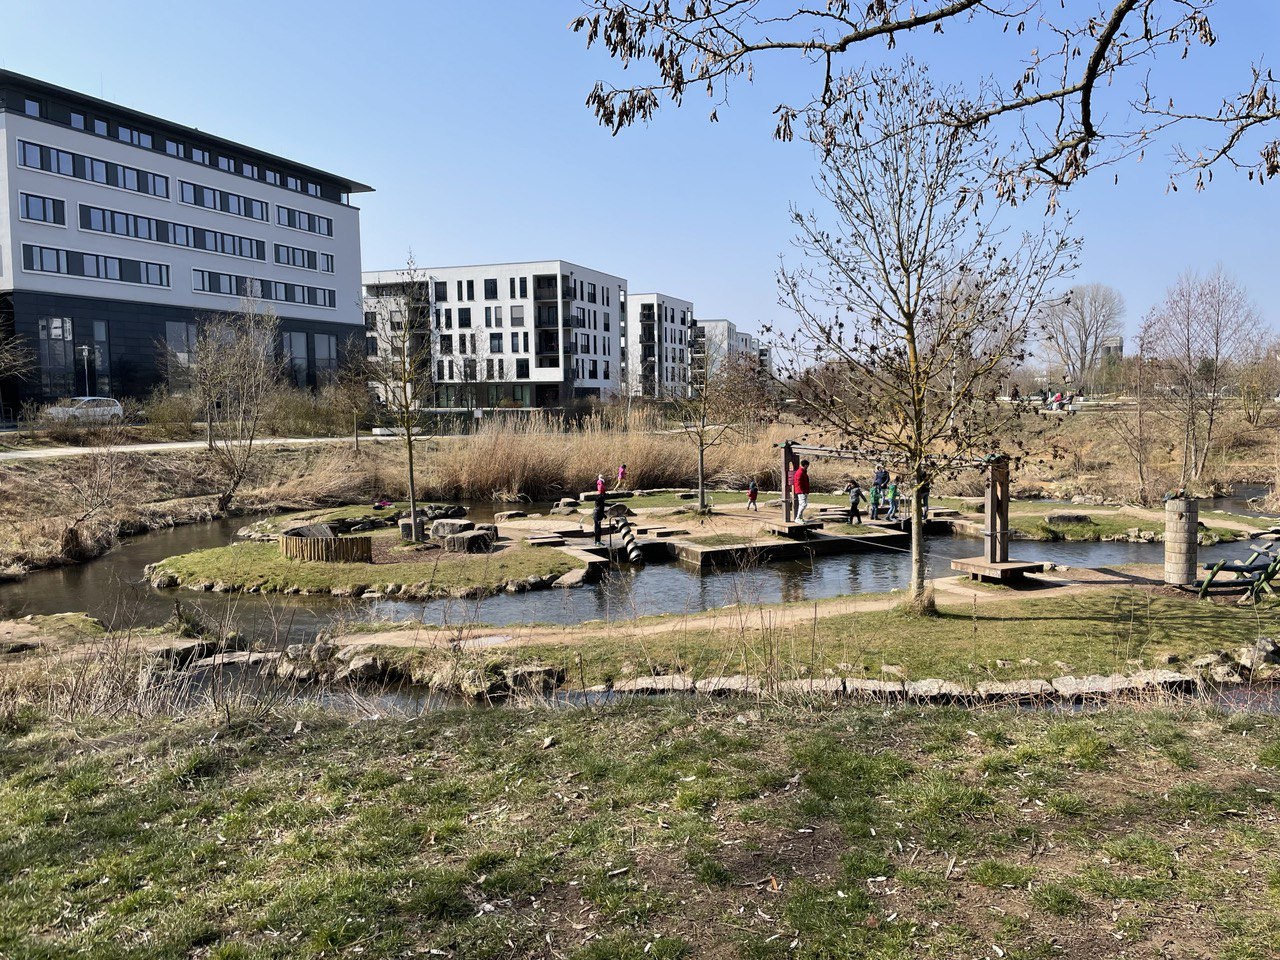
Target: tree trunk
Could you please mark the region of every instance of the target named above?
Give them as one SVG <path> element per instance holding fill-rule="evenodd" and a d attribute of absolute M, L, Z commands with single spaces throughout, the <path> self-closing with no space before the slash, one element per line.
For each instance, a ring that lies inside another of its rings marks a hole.
<path fill-rule="evenodd" d="M 411 423 L 405 420 L 408 473 L 408 493 L 410 524 L 410 540 L 415 543 L 419 541 L 416 505 L 416 485 L 414 455 L 414 442 Z"/>
<path fill-rule="evenodd" d="M 703 512 L 707 509 L 706 505 L 705 486 L 705 446 L 699 442 L 698 453 L 698 496 L 699 512 Z"/>
<path fill-rule="evenodd" d="M 911 602 L 916 603 L 923 597 L 925 589 L 925 539 L 924 534 L 925 526 L 922 505 L 922 494 L 921 483 L 917 479 L 912 492 L 912 509 L 910 525 L 911 553 L 910 579 L 908 593 Z"/>

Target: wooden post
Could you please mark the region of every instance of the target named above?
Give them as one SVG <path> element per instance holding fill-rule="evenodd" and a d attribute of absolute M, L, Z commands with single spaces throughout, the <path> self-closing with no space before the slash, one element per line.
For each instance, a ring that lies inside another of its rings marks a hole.
<path fill-rule="evenodd" d="M 792 517 L 791 508 L 791 492 L 788 480 L 789 472 L 792 461 L 792 448 L 791 441 L 782 443 L 782 474 L 783 520 L 784 524 L 790 522 Z"/>
<path fill-rule="evenodd" d="M 357 453 L 359 450 L 359 432 L 358 425 L 359 415 L 358 411 L 353 410 L 353 426 L 354 448 Z"/>
<path fill-rule="evenodd" d="M 1009 519 L 1009 465 L 1006 457 L 990 460 L 985 509 L 984 558 L 988 563 L 1008 563 Z"/>

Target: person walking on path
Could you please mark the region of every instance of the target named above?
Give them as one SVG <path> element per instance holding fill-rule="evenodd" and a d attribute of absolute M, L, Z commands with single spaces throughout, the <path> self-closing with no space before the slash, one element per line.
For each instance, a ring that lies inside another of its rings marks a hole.
<path fill-rule="evenodd" d="M 793 487 L 797 502 L 797 508 L 795 516 L 795 523 L 804 522 L 803 517 L 804 513 L 807 508 L 810 489 L 810 483 L 808 471 L 809 460 L 802 460 L 794 475 Z"/>
<path fill-rule="evenodd" d="M 882 499 L 882 488 L 873 483 L 869 493 L 869 515 L 871 521 L 878 521 Z"/>
<path fill-rule="evenodd" d="M 849 496 L 849 525 L 862 524 L 860 506 L 863 499 L 863 491 L 856 479 L 851 479 L 847 484 L 844 491 Z"/>
<path fill-rule="evenodd" d="M 600 491 L 597 496 L 594 507 L 593 519 L 594 521 L 594 538 L 595 546 L 603 546 L 602 533 L 602 529 L 606 516 L 606 511 L 607 507 L 603 491 Z"/>
<path fill-rule="evenodd" d="M 898 514 L 898 484 L 896 480 L 891 480 L 888 484 L 886 493 L 888 510 L 885 518 L 887 522 L 897 520 Z"/>
<path fill-rule="evenodd" d="M 755 479 L 750 479 L 747 495 L 747 510 L 753 510 L 758 512 L 758 506 L 757 502 L 758 496 L 758 487 Z"/>
<path fill-rule="evenodd" d="M 627 470 L 627 465 L 623 463 L 618 467 L 616 489 L 622 490 L 626 488 Z"/>

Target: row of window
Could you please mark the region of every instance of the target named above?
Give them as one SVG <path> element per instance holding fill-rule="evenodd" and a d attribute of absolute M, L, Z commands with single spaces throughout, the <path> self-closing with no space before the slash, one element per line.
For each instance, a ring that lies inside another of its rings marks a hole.
<path fill-rule="evenodd" d="M 275 262 L 279 264 L 328 273 L 334 273 L 334 259 L 332 254 L 320 252 L 275 243 Z"/>
<path fill-rule="evenodd" d="M 170 269 L 168 265 L 111 256 L 107 256 L 28 244 L 22 246 L 24 270 L 116 281 L 126 283 L 165 287 L 170 287 Z"/>
<path fill-rule="evenodd" d="M 260 240 L 97 207 L 81 204 L 79 208 L 81 229 L 185 247 L 265 262 L 266 244 Z"/>
<path fill-rule="evenodd" d="M 312 287 L 307 285 L 259 279 L 236 275 L 198 269 L 193 271 L 193 291 L 233 296 L 255 298 L 274 302 L 295 303 L 330 308 L 336 308 L 336 290 Z"/>
<path fill-rule="evenodd" d="M 478 369 L 476 360 L 468 358 L 459 362 L 456 368 L 453 359 L 437 360 L 436 369 L 436 378 L 438 382 L 461 380 L 465 382 L 471 382 L 478 379 Z M 502 358 L 488 358 L 485 363 L 486 380 L 506 380 L 506 361 Z M 515 380 L 527 380 L 530 376 L 530 364 L 528 359 L 515 359 L 514 366 Z"/>
<path fill-rule="evenodd" d="M 81 229 L 196 249 L 261 261 L 266 260 L 266 245 L 264 241 L 114 210 L 81 204 L 79 208 Z M 20 216 L 25 219 L 65 226 L 65 201 L 20 192 Z M 334 273 L 334 256 L 330 254 L 275 244 L 275 263 L 329 273 Z"/>
<path fill-rule="evenodd" d="M 323 196 L 320 185 L 312 181 L 230 156 L 170 138 L 163 138 L 162 150 L 168 155 L 201 164 L 284 188 L 316 197 Z M 83 111 L 70 110 L 63 121 L 75 129 L 114 139 L 150 150 L 159 149 L 154 134 L 130 125 L 115 122 L 99 117 L 89 117 Z M 30 116 L 51 120 L 59 120 L 42 100 L 27 97 L 24 104 L 25 113 Z"/>
<path fill-rule="evenodd" d="M 453 308 L 437 308 L 435 310 L 435 326 L 437 330 L 452 330 L 454 323 Z M 485 307 L 485 327 L 503 327 L 503 307 Z M 459 329 L 469 329 L 472 325 L 472 308 L 460 306 L 457 310 L 457 325 Z M 523 326 L 525 322 L 525 314 L 523 305 L 512 305 L 509 312 L 510 326 Z"/>
<path fill-rule="evenodd" d="M 19 140 L 19 162 L 21 166 L 168 199 L 169 195 L 169 180 L 165 176 L 55 148 Z M 180 180 L 178 198 L 180 202 L 262 222 L 268 222 L 269 205 L 264 201 L 235 193 Z M 277 204 L 277 224 L 327 237 L 333 236 L 333 222 L 331 218 Z"/>
<path fill-rule="evenodd" d="M 610 361 L 602 361 L 602 375 L 601 368 L 596 359 L 584 360 L 575 360 L 575 376 L 579 379 L 602 379 L 606 381 L 610 379 Z"/>
<path fill-rule="evenodd" d="M 333 236 L 333 223 L 331 218 L 298 210 L 277 204 L 277 224 L 323 236 Z"/>
<path fill-rule="evenodd" d="M 163 198 L 169 198 L 169 181 L 165 176 L 51 147 L 19 141 L 18 160 L 20 166 Z"/>
<path fill-rule="evenodd" d="M 597 296 L 597 284 L 573 279 L 570 288 L 573 299 L 584 300 L 592 304 L 599 302 L 606 306 L 611 306 L 611 294 L 609 285 L 602 285 Z M 509 299 L 528 299 L 528 277 L 509 277 Z M 460 280 L 456 280 L 456 300 L 461 301 L 475 301 L 475 280 Z M 482 281 L 483 300 L 495 300 L 499 298 L 497 278 L 487 278 Z M 448 281 L 434 281 L 433 299 L 438 303 L 448 301 Z M 542 282 L 538 288 L 541 295 L 544 291 L 554 289 L 554 277 L 538 279 Z"/>
<path fill-rule="evenodd" d="M 510 349 L 512 353 L 523 352 L 528 353 L 530 348 L 529 333 L 512 331 L 509 335 Z M 456 338 L 457 350 L 458 354 L 477 353 L 476 335 L 459 333 Z M 488 353 L 497 355 L 503 353 L 505 342 L 503 332 L 494 332 L 489 335 Z M 439 338 L 439 352 L 444 355 L 451 355 L 454 351 L 455 337 L 451 334 L 442 334 Z"/>
<path fill-rule="evenodd" d="M 184 203 L 263 222 L 268 221 L 268 206 L 265 202 L 242 195 L 184 181 L 179 181 L 179 200 Z"/>

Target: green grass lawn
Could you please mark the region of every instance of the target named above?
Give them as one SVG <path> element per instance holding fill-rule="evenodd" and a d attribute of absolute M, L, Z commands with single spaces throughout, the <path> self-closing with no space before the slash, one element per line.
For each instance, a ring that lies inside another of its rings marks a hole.
<path fill-rule="evenodd" d="M 564 574 L 578 565 L 559 550 L 513 546 L 492 554 L 452 554 L 437 550 L 411 556 L 422 557 L 402 562 L 372 564 L 303 562 L 283 557 L 275 543 L 245 542 L 168 558 L 158 563 L 156 570 L 173 574 L 183 583 L 220 581 L 235 590 L 259 589 L 263 592 L 278 592 L 294 587 L 317 593 L 390 584 L 414 584 L 422 587 L 414 593 L 424 596 L 441 596 L 465 587 L 499 588 L 507 581 L 537 575 Z M 386 530 L 385 535 L 398 540 L 398 533 Z"/>
<path fill-rule="evenodd" d="M 799 708 L 668 702 L 582 710 L 498 710 L 359 722 L 283 706 L 220 726 L 212 719 L 58 723 L 29 717 L 7 724 L 0 738 L 0 955 L 18 960 L 59 957 L 278 960 L 321 957 L 620 960 L 908 958 L 1168 957 L 1164 944 L 1194 944 L 1195 956 L 1263 960 L 1280 950 L 1280 720 L 1150 708 L 1073 716 L 937 709 Z"/>
<path fill-rule="evenodd" d="M 638 626 L 665 622 L 664 631 L 639 635 L 622 623 L 594 633 L 590 624 L 566 641 L 552 644 L 532 641 L 484 653 L 512 663 L 534 660 L 565 667 L 571 682 L 598 684 L 639 672 L 684 672 L 695 677 L 745 674 L 774 681 L 826 675 L 883 677 L 881 666 L 894 665 L 912 680 L 934 677 L 973 682 L 990 679 L 1015 679 L 1132 672 L 1164 653 L 1187 657 L 1215 648 L 1232 649 L 1280 631 L 1280 603 L 1249 609 L 1162 597 L 1137 590 L 1115 589 L 1055 598 L 1038 598 L 1006 591 L 1010 598 L 970 605 L 941 602 L 938 617 L 916 617 L 889 610 L 831 616 L 821 615 L 777 626 L 776 608 L 744 606 L 724 615 L 716 629 L 684 627 L 678 617 L 635 621 Z M 411 654 L 420 673 L 427 674 L 446 653 L 421 649 Z"/>

